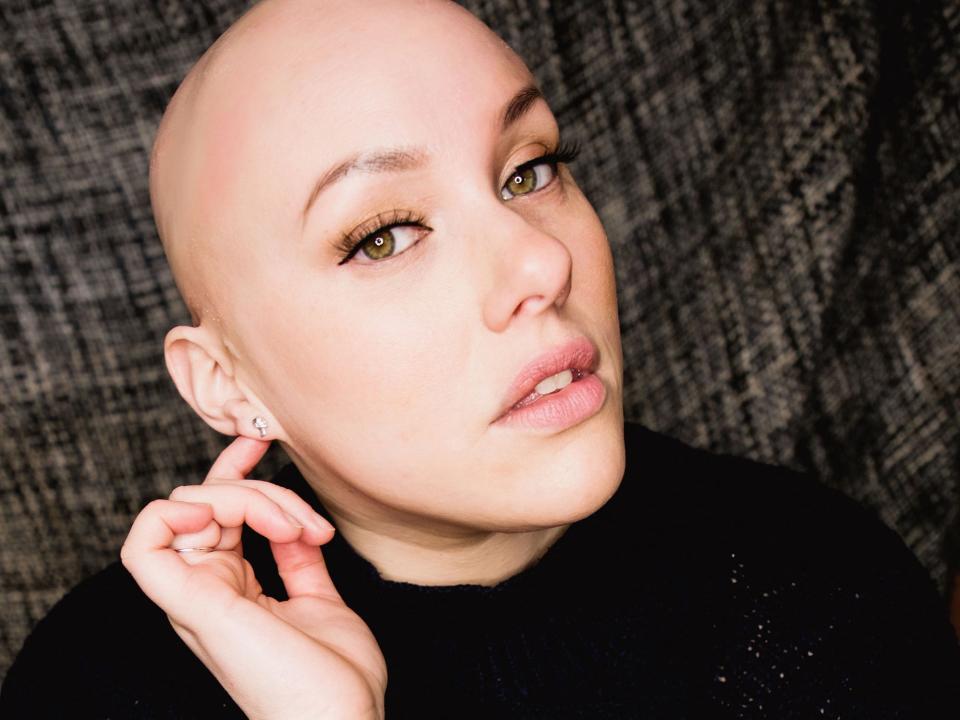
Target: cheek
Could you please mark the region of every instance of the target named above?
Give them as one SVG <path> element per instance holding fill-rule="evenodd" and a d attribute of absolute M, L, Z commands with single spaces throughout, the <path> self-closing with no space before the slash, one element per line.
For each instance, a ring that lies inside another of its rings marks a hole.
<path fill-rule="evenodd" d="M 276 375 L 284 379 L 275 396 L 287 403 L 287 415 L 306 426 L 302 430 L 315 433 L 318 423 L 346 438 L 389 439 L 392 448 L 424 438 L 423 428 L 448 426 L 457 406 L 450 402 L 456 369 L 465 367 L 470 344 L 459 309 L 465 300 L 455 294 L 456 288 L 438 287 L 430 279 L 446 275 L 441 272 L 419 273 L 407 271 L 359 279 L 351 286 L 348 302 L 336 302 L 331 292 L 321 297 L 314 291 L 302 304 L 317 311 L 300 315 L 300 322 L 276 322 L 270 330 L 272 347 L 289 348 Z"/>
<path fill-rule="evenodd" d="M 568 311 L 584 327 L 592 328 L 594 336 L 611 362 L 612 380 L 618 388 L 622 386 L 622 350 L 619 321 L 615 273 L 611 248 L 602 225 L 592 206 L 578 189 L 574 188 L 568 195 L 569 214 L 565 216 L 565 224 L 558 229 L 570 249 L 572 260 L 572 287 Z"/>
<path fill-rule="evenodd" d="M 568 198 L 562 223 L 557 224 L 556 236 L 564 240 L 571 253 L 572 261 L 572 301 L 586 304 L 585 310 L 596 322 L 612 314 L 615 321 L 617 304 L 615 276 L 611 248 L 599 218 L 585 196 L 575 186 L 568 191 Z"/>

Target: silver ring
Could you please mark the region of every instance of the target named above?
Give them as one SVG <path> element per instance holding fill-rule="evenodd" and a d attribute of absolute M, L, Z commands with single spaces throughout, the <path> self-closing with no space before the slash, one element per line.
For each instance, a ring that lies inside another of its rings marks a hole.
<path fill-rule="evenodd" d="M 178 553 L 184 554 L 191 553 L 204 553 L 211 552 L 216 549 L 212 547 L 194 546 L 196 547 L 172 548 Z"/>

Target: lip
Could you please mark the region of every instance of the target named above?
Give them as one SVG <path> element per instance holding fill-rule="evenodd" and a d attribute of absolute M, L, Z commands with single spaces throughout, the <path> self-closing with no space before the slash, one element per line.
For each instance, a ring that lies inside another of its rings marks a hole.
<path fill-rule="evenodd" d="M 599 357 L 596 347 L 588 338 L 582 336 L 573 339 L 535 358 L 521 369 L 508 389 L 495 422 L 499 421 L 509 414 L 513 406 L 532 393 L 540 381 L 567 369 L 577 370 L 585 377 L 594 373 L 598 365 Z"/>

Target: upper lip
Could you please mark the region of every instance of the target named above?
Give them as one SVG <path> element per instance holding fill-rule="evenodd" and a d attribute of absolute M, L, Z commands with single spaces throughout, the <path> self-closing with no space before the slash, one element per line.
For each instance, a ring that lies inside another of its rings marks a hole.
<path fill-rule="evenodd" d="M 596 347 L 588 338 L 581 336 L 572 339 L 536 357 L 521 369 L 508 389 L 497 419 L 506 414 L 514 405 L 534 391 L 535 386 L 542 380 L 570 368 L 586 373 L 594 372 L 598 363 L 598 353 Z"/>

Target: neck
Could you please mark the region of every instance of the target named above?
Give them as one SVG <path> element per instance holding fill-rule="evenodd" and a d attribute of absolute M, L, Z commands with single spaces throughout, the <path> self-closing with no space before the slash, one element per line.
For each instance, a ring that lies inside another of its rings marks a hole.
<path fill-rule="evenodd" d="M 536 562 L 567 529 L 569 525 L 519 532 L 463 531 L 456 533 L 437 534 L 403 529 L 370 526 L 330 510 L 339 532 L 355 551 L 370 562 L 384 579 L 421 585 L 454 585 L 461 584 L 494 585 L 520 572 Z"/>
<path fill-rule="evenodd" d="M 569 527 L 570 523 L 519 531 L 493 531 L 423 516 L 386 506 L 346 483 L 330 472 L 317 468 L 296 453 L 292 447 L 285 445 L 284 449 L 294 461 L 306 482 L 321 501 L 339 535 L 362 557 L 372 564 L 384 579 L 420 585 L 456 585 L 461 584 L 494 585 L 520 572 L 538 561 Z"/>

